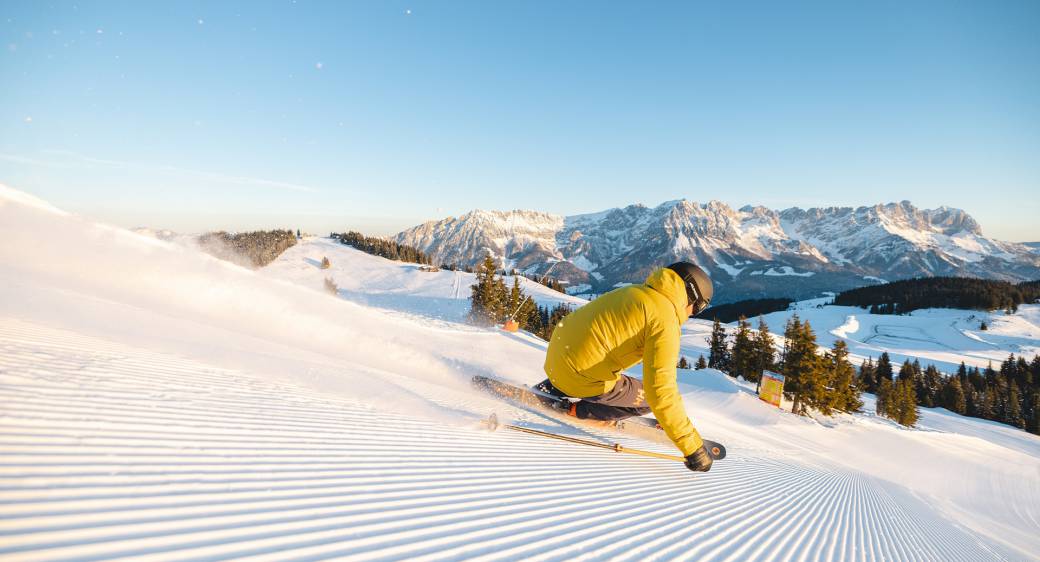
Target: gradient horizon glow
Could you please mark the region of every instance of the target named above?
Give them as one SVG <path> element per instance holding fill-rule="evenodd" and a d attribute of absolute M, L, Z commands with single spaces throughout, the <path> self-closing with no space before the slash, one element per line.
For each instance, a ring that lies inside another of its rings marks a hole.
<path fill-rule="evenodd" d="M 0 10 L 0 182 L 39 196 L 62 208 L 127 227 L 143 225 L 182 231 L 287 227 L 323 234 L 352 228 L 377 236 L 473 209 L 530 209 L 570 215 L 638 203 L 651 206 L 678 198 L 772 207 L 853 206 L 909 200 L 922 209 L 945 205 L 965 209 L 994 239 L 1040 241 L 1040 1 L 657 3 L 605 2 L 168 2 L 46 2 L 1 0 Z"/>

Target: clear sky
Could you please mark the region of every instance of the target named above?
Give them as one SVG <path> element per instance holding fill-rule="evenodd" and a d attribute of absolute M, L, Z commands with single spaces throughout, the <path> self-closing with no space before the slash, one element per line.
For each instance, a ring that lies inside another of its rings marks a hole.
<path fill-rule="evenodd" d="M 1016 241 L 1040 240 L 1040 2 L 1034 0 L 817 2 L 433 2 L 429 1 L 65 2 L 0 0 L 0 182 L 41 196 L 63 208 L 127 226 L 147 225 L 189 232 L 213 228 L 298 227 L 318 233 L 355 228 L 370 234 L 388 234 L 427 220 L 476 209 L 538 209 L 568 215 L 639 202 L 651 205 L 678 198 L 773 207 L 859 205 L 908 199 L 920 207 L 955 206 L 972 213 L 989 236 Z"/>

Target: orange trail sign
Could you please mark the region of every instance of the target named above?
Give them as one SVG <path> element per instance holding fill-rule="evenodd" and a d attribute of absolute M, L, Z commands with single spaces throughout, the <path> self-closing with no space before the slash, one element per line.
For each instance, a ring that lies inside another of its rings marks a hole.
<path fill-rule="evenodd" d="M 764 371 L 761 380 L 759 394 L 760 399 L 775 406 L 780 407 L 783 390 L 784 380 L 784 376 L 770 371 Z"/>

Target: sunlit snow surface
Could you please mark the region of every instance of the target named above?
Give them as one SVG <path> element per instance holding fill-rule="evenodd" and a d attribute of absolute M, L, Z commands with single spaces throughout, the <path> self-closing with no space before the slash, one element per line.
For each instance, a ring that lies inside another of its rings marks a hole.
<path fill-rule="evenodd" d="M 478 421 L 492 411 L 516 423 L 587 438 L 614 439 L 606 434 L 580 431 L 475 394 L 466 383 L 473 374 L 492 374 L 526 384 L 540 380 L 545 344 L 529 336 L 461 325 L 467 279 L 452 272 L 424 273 L 320 239 L 306 240 L 261 272 L 248 271 L 179 246 L 61 214 L 1 191 L 0 199 L 0 452 L 0 560 L 72 560 L 135 557 L 160 560 L 242 557 L 303 560 L 325 558 L 425 560 L 609 559 L 776 560 L 1029 560 L 1040 550 L 1040 439 L 1009 427 L 925 409 L 918 430 L 907 430 L 868 414 L 813 421 L 773 410 L 753 397 L 750 388 L 714 371 L 681 371 L 680 384 L 686 406 L 703 434 L 728 444 L 730 457 L 706 474 L 692 474 L 677 463 L 624 455 L 521 434 L 482 431 Z M 987 333 L 954 326 L 1000 346 L 1037 347 L 1036 309 L 1026 307 L 1006 322 L 994 315 Z M 869 315 L 841 310 L 814 321 L 822 341 L 841 326 L 850 339 L 873 329 Z M 696 351 L 704 325 L 695 321 L 684 334 L 684 354 Z M 331 275 L 342 290 L 337 298 L 322 291 L 323 277 Z M 944 312 L 918 315 L 925 321 L 949 326 Z M 915 340 L 897 332 L 890 340 L 912 350 Z M 624 445 L 668 452 L 651 443 L 622 439 Z M 545 301 L 570 297 L 538 292 Z M 947 346 L 960 341 L 928 334 Z M 965 356 L 982 353 L 964 344 Z M 320 270 L 323 255 L 334 267 Z M 856 313 L 859 330 L 846 321 Z"/>
<path fill-rule="evenodd" d="M 856 363 L 868 357 L 876 360 L 882 352 L 888 352 L 895 363 L 918 359 L 922 365 L 935 364 L 941 371 L 953 373 L 962 361 L 969 366 L 984 368 L 991 363 L 997 368 L 1011 354 L 1029 359 L 1040 352 L 1040 305 L 1021 305 L 1017 314 L 1007 315 L 1000 311 L 989 313 L 985 312 L 949 309 L 931 309 L 915 311 L 907 315 L 874 315 L 858 307 L 822 306 L 828 299 L 796 303 L 791 310 L 763 315 L 773 335 L 782 334 L 786 323 L 793 314 L 810 323 L 820 345 L 830 347 L 838 337 L 845 340 Z M 684 351 L 692 357 L 707 353 L 706 339 L 711 329 L 711 322 L 695 319 L 684 326 Z M 753 329 L 758 326 L 758 318 L 750 320 Z M 981 322 L 987 323 L 987 330 L 980 330 Z"/>

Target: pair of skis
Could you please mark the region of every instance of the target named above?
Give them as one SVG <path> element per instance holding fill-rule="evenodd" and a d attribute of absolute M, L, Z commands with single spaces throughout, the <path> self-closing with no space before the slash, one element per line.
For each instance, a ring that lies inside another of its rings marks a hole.
<path fill-rule="evenodd" d="M 637 437 L 661 444 L 672 445 L 670 440 L 654 419 L 639 417 L 628 418 L 623 420 L 607 421 L 580 419 L 566 413 L 570 403 L 566 400 L 528 388 L 514 385 L 485 376 L 474 376 L 471 381 L 473 386 L 495 397 L 537 410 L 542 413 L 572 425 L 594 428 L 604 428 L 630 436 Z M 502 427 L 509 429 L 616 451 L 670 460 L 685 461 L 684 457 L 626 448 L 618 444 L 609 444 L 550 433 L 525 427 L 508 424 L 501 424 L 493 413 L 485 423 L 492 430 Z M 704 440 L 705 449 L 714 461 L 726 458 L 726 449 L 722 444 L 708 440 Z"/>

